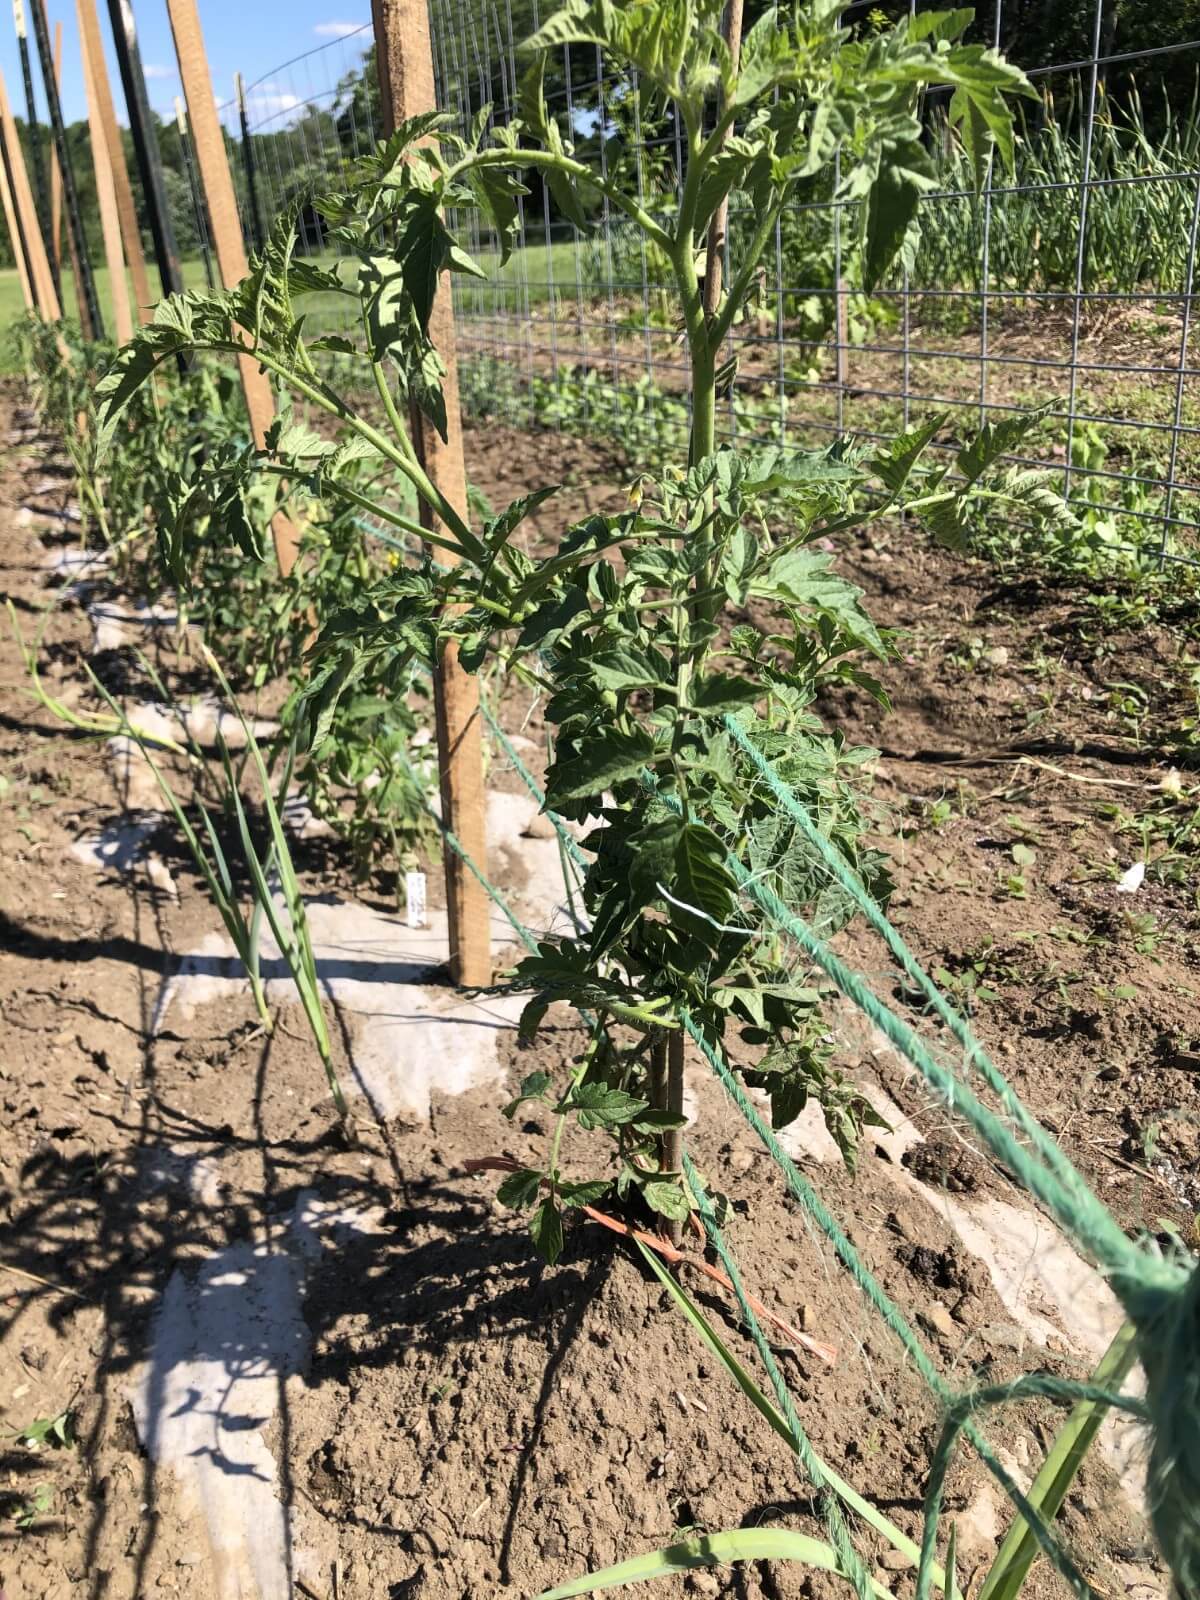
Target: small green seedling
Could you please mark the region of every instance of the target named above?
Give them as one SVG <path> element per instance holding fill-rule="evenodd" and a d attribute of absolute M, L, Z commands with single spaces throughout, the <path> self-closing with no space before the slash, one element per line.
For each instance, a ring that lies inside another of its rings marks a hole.
<path fill-rule="evenodd" d="M 32 1451 L 37 1451 L 48 1445 L 53 1448 L 70 1448 L 77 1444 L 74 1411 L 69 1407 L 54 1416 L 37 1419 L 17 1432 L 17 1441 Z"/>
<path fill-rule="evenodd" d="M 48 1485 L 40 1485 L 28 1495 L 20 1498 L 17 1504 L 14 1516 L 14 1525 L 22 1532 L 30 1532 L 37 1524 L 43 1520 L 53 1505 L 53 1489 Z"/>

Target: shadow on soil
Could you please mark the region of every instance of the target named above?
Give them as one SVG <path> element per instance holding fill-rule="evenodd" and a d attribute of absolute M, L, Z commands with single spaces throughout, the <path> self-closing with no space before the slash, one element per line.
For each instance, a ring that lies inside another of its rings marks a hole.
<path fill-rule="evenodd" d="M 587 1305 L 608 1270 L 608 1249 L 544 1277 L 522 1236 L 494 1229 L 478 1195 L 449 1176 L 409 1181 L 366 1181 L 321 1170 L 341 1144 L 338 1129 L 327 1123 L 312 1138 L 272 1138 L 262 1115 L 272 1066 L 269 1041 L 242 1068 L 256 1075 L 254 1132 L 240 1136 L 227 1124 L 204 1122 L 156 1098 L 153 1047 L 145 1041 L 146 1071 L 134 1104 L 111 1117 L 112 1140 L 105 1154 L 64 1158 L 48 1141 L 25 1163 L 0 1233 L 0 1263 L 46 1283 L 19 1282 L 22 1306 L 39 1299 L 60 1332 L 87 1307 L 101 1306 L 105 1323 L 95 1353 L 94 1394 L 79 1405 L 80 1448 L 90 1461 L 115 1431 L 136 1448 L 127 1405 L 144 1360 L 140 1422 L 143 1518 L 124 1570 L 139 1593 L 148 1581 L 150 1556 L 163 1532 L 155 1446 L 181 1436 L 241 1497 L 260 1489 L 288 1507 L 295 1499 L 287 1378 L 301 1372 L 310 1386 L 345 1382 L 365 1368 L 389 1366 L 414 1349 L 441 1354 L 460 1343 L 503 1338 L 537 1323 L 550 1338 L 533 1428 L 523 1446 L 508 1513 L 505 1561 L 549 1396 Z M 89 1600 L 113 1593 L 114 1572 L 104 1565 L 105 1497 L 92 1492 L 86 1551 Z M 267 1480 L 244 1445 L 273 1414 L 279 1419 L 278 1485 Z M 16 1509 L 30 1497 L 40 1464 L 25 1451 L 0 1459 Z M 296 1221 L 313 1202 L 323 1215 L 373 1217 L 368 1232 L 342 1227 L 301 1237 Z M 259 1169 L 262 1185 L 195 1195 L 214 1166 Z M 291 1595 L 294 1591 L 290 1520 L 280 1512 L 277 1531 Z M 208 1375 L 207 1390 L 179 1389 L 183 1364 Z M 356 1520 L 348 1504 L 335 1512 L 339 1522 Z M 51 959 L 77 959 L 57 949 Z"/>

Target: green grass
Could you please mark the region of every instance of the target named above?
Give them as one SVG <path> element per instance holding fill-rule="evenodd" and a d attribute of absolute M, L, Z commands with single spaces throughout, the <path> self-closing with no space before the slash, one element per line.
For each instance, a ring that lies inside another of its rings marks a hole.
<path fill-rule="evenodd" d="M 552 292 L 574 298 L 577 284 L 577 250 L 580 254 L 578 270 L 587 292 L 588 284 L 583 254 L 589 247 L 568 240 L 548 244 L 533 244 L 515 252 L 503 268 L 499 267 L 498 252 L 480 252 L 480 265 L 491 274 L 491 283 L 460 279 L 461 293 L 479 298 L 468 302 L 475 311 L 522 310 L 527 283 L 529 304 L 546 303 Z M 25 313 L 16 269 L 0 270 L 0 376 L 16 372 L 15 355 L 5 334 Z M 346 307 L 339 296 L 316 294 L 307 306 L 310 329 L 329 331 L 341 325 Z M 97 264 L 93 269 L 101 312 L 110 337 L 113 331 L 110 278 L 107 268 Z M 185 288 L 202 288 L 206 284 L 202 259 L 193 259 L 182 262 Z M 78 322 L 73 273 L 65 271 L 62 284 L 64 312 L 68 321 Z M 157 281 L 153 266 L 148 264 L 152 284 Z M 332 264 L 336 257 L 320 258 L 323 264 Z"/>
<path fill-rule="evenodd" d="M 13 269 L 0 270 L 0 375 L 12 374 L 16 369 L 14 352 L 6 335 L 11 326 L 25 314 L 18 273 Z M 106 266 L 95 266 L 93 270 L 101 313 L 109 337 L 114 331 L 110 276 Z M 77 323 L 78 317 L 73 273 L 69 269 L 63 274 L 62 287 L 64 314 L 68 321 Z M 206 284 L 202 259 L 183 261 L 182 270 L 185 288 L 201 288 Z M 152 265 L 147 263 L 152 286 L 157 282 L 157 275 Z"/>
<path fill-rule="evenodd" d="M 588 262 L 595 247 L 590 241 L 563 240 L 545 244 L 530 244 L 515 251 L 502 268 L 499 264 L 498 251 L 483 249 L 476 253 L 476 259 L 489 276 L 488 283 L 464 277 L 458 279 L 457 286 L 466 303 L 475 305 L 475 296 L 480 310 L 520 310 L 527 292 L 530 305 L 544 304 L 554 295 L 575 298 L 578 284 L 582 282 L 585 298 L 590 298 L 597 291 L 588 274 Z"/>

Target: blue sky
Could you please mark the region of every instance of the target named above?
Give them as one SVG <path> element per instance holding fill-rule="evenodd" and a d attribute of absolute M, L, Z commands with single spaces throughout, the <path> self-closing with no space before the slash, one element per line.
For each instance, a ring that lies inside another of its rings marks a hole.
<path fill-rule="evenodd" d="M 240 69 L 248 85 L 252 124 L 265 119 L 267 128 L 278 128 L 310 97 L 322 97 L 344 71 L 356 65 L 371 36 L 352 33 L 370 21 L 370 0 L 197 0 L 218 104 L 233 97 L 233 74 Z M 172 114 L 175 97 L 181 93 L 165 0 L 132 0 L 151 104 L 163 114 Z M 63 21 L 62 103 L 67 122 L 86 116 L 74 0 L 48 0 L 51 23 Z M 14 114 L 25 115 L 25 98 L 14 25 L 9 7 L 0 1 L 0 65 Z M 127 121 L 112 47 L 106 0 L 96 0 L 119 120 Z M 30 42 L 40 119 L 47 120 L 31 26 Z M 288 61 L 320 47 L 319 53 L 283 66 Z"/>

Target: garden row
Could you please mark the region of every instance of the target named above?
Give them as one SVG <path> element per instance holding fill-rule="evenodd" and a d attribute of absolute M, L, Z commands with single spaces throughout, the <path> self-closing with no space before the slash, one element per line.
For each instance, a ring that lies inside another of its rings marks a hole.
<path fill-rule="evenodd" d="M 171 589 L 223 698 L 262 690 L 277 725 L 270 745 L 234 702 L 240 757 L 220 734 L 215 770 L 184 739 L 147 730 L 97 678 L 100 707 L 80 713 L 41 683 L 36 644 L 27 657 L 44 706 L 79 728 L 129 741 L 149 760 L 270 1026 L 260 947 L 268 927 L 301 1003 L 348 1142 L 357 1136 L 323 1005 L 311 921 L 284 818 L 294 789 L 370 870 L 402 871 L 436 824 L 417 732 L 427 677 L 447 659 L 536 696 L 553 740 L 539 775 L 503 746 L 558 835 L 569 928 L 548 936 L 511 917 L 526 954 L 493 992 L 525 995 L 518 1037 L 530 1043 L 566 1003 L 576 1015 L 567 1056 L 527 1074 L 505 1112 L 546 1128 L 543 1148 L 499 1161 L 501 1202 L 528 1215 L 534 1247 L 550 1266 L 563 1255 L 570 1214 L 618 1207 L 662 1284 L 809 1475 L 824 1537 L 770 1528 L 708 1532 L 553 1594 L 743 1559 L 793 1560 L 842 1574 L 864 1599 L 879 1589 L 851 1533 L 863 1523 L 916 1569 L 916 1596 L 957 1592 L 954 1531 L 940 1539 L 946 1480 L 964 1434 L 1016 1510 L 983 1592 L 1016 1594 L 1040 1548 L 1077 1587 L 1088 1585 L 1050 1526 L 1106 1407 L 1129 1409 L 1150 1422 L 1150 1512 L 1162 1553 L 1185 1591 L 1197 1578 L 1193 1420 L 1196 1274 L 1186 1254 L 1129 1239 L 888 921 L 889 863 L 868 841 L 860 771 L 872 756 L 826 730 L 818 709 L 843 692 L 886 699 L 877 674 L 895 652 L 831 557 L 832 542 L 886 513 L 904 513 L 951 547 L 1014 510 L 1056 538 L 1075 521 L 1042 473 L 1005 465 L 1039 415 L 1015 416 L 927 460 L 941 417 L 880 448 L 843 441 L 818 452 L 717 448 L 723 348 L 786 206 L 834 165 L 859 204 L 864 282 L 878 282 L 904 247 L 932 170 L 914 111 L 921 88 L 946 85 L 975 186 L 1011 149 L 1011 99 L 1028 85 L 992 52 L 960 43 L 965 14 L 928 14 L 881 33 L 843 34 L 830 7 L 757 23 L 743 42 L 722 39 L 716 7 L 587 5 L 576 0 L 531 40 L 521 127 L 454 135 L 436 115 L 412 118 L 320 208 L 356 267 L 340 273 L 296 255 L 297 213 L 285 214 L 245 281 L 231 292 L 171 298 L 95 380 L 95 351 L 65 352 L 54 332 L 37 327 L 29 354 L 43 414 L 70 440 L 81 502 L 122 582 L 146 597 Z M 526 485 L 505 510 L 454 505 L 427 473 L 409 419 L 417 413 L 445 433 L 444 366 L 429 331 L 442 272 L 481 272 L 442 218 L 471 205 L 510 243 L 530 167 L 582 218 L 580 185 L 597 186 L 670 264 L 690 365 L 687 453 L 635 477 L 623 509 L 585 516 L 545 548 L 524 535 L 555 487 Z M 831 1018 L 848 1001 L 1112 1281 L 1129 1321 L 1090 1385 L 1043 1373 L 956 1389 L 778 1139 L 814 1103 L 849 1167 L 881 1113 L 839 1061 Z M 723 1233 L 728 1207 L 695 1166 L 685 1093 L 687 1050 L 698 1052 L 767 1149 L 790 1189 L 942 1409 L 915 1542 L 814 1451 Z M 593 42 L 670 105 L 688 135 L 676 211 L 664 222 L 616 177 L 579 162 L 541 95 L 545 57 L 569 42 Z M 674 1260 L 689 1228 L 706 1240 L 753 1336 L 775 1395 L 768 1401 L 656 1257 Z M 978 1412 L 1031 1397 L 1074 1405 L 1071 1427 L 1026 1496 L 977 1424 Z M 270 374 L 286 407 L 258 449 L 243 434 L 213 356 L 247 356 Z M 881 941 L 901 988 L 882 993 L 829 942 L 853 921 Z M 734 187 L 753 194 L 758 220 L 723 284 L 716 247 Z M 363 339 L 305 338 L 305 295 L 341 295 Z M 271 565 L 269 530 L 283 513 L 300 529 L 300 557 L 284 579 Z M 162 749 L 217 784 L 216 809 L 160 758 Z M 602 1150 L 562 1164 L 567 1131 L 604 1134 Z M 1115 1392 L 1135 1355 L 1147 1374 L 1145 1404 Z M 354 379 L 338 387 L 326 356 Z M 444 817 L 445 849 L 463 848 Z"/>

